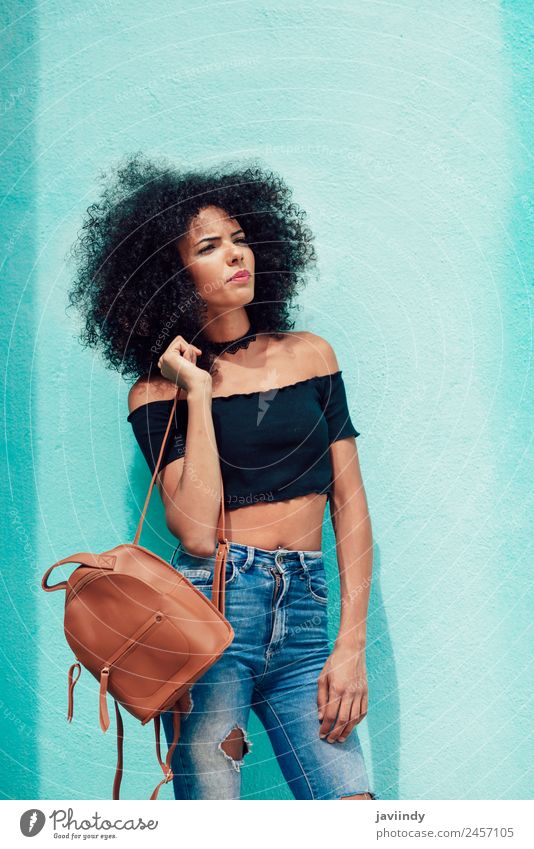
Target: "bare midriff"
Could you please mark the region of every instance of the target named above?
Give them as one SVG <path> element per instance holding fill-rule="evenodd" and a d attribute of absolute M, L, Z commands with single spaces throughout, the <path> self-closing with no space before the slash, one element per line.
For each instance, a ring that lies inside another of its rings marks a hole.
<path fill-rule="evenodd" d="M 226 537 L 229 541 L 274 551 L 278 547 L 295 550 L 322 550 L 322 528 L 327 494 L 312 493 L 281 501 L 260 503 L 236 508 L 231 510 L 225 509 L 225 519 Z"/>
<path fill-rule="evenodd" d="M 229 541 L 271 550 L 279 547 L 294 550 L 320 550 L 322 546 L 322 529 L 327 495 L 314 492 L 284 500 L 256 503 L 225 510 L 226 537 Z M 309 376 L 309 371 L 295 369 L 297 334 L 289 334 L 282 340 L 274 340 L 262 335 L 251 344 L 245 355 L 246 369 L 240 365 L 242 352 L 219 359 L 220 372 L 214 382 L 214 396 L 265 388 L 266 373 L 274 375 L 273 385 L 289 384 Z M 302 356 L 301 363 L 307 360 Z"/>

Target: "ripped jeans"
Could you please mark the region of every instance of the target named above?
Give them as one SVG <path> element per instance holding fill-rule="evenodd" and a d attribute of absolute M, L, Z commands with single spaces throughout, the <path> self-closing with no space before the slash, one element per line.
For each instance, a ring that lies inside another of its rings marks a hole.
<path fill-rule="evenodd" d="M 225 614 L 234 629 L 235 637 L 221 657 L 191 688 L 191 710 L 182 715 L 180 740 L 173 756 L 173 786 L 176 799 L 240 799 L 241 768 L 252 744 L 245 733 L 251 707 L 264 726 L 282 772 L 295 799 L 338 799 L 343 796 L 370 793 L 368 777 L 356 726 L 344 742 L 330 743 L 319 737 L 319 721 L 317 711 L 317 679 L 330 653 L 327 632 L 327 588 L 322 551 L 284 549 L 268 550 L 231 542 L 227 559 L 225 582 Z M 170 563 L 207 596 L 211 597 L 215 555 L 206 558 L 192 555 L 179 544 Z M 223 748 L 230 732 L 241 731 L 239 757 L 234 757 Z M 172 713 L 168 710 L 160 716 L 168 743 L 173 741 Z"/>

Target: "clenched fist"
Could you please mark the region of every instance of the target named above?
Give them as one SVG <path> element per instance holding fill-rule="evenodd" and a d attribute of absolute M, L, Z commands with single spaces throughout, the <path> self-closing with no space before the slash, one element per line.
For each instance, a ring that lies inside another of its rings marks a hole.
<path fill-rule="evenodd" d="M 194 388 L 207 381 L 211 381 L 211 377 L 207 371 L 196 366 L 197 356 L 202 353 L 201 349 L 188 342 L 179 334 L 173 340 L 158 360 L 158 366 L 163 377 L 189 392 Z"/>

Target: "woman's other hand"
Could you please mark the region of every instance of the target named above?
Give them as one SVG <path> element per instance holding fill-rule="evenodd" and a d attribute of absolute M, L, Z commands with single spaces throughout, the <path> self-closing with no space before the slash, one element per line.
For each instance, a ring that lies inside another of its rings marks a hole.
<path fill-rule="evenodd" d="M 365 649 L 357 650 L 347 645 L 334 649 L 326 662 L 318 679 L 318 691 L 317 695 L 318 717 L 321 722 L 318 734 L 329 742 L 343 742 L 368 712 L 368 689 L 365 656 Z"/>

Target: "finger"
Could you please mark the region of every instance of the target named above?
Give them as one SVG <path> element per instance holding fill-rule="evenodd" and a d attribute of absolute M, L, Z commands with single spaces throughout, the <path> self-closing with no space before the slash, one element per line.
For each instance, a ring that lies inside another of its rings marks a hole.
<path fill-rule="evenodd" d="M 192 344 L 187 347 L 185 356 L 186 356 L 189 361 L 194 362 L 196 361 L 197 354 L 196 353 L 197 348 Z"/>
<path fill-rule="evenodd" d="M 358 699 L 354 699 L 352 704 L 350 718 L 338 739 L 339 742 L 344 742 L 351 733 L 356 725 L 358 724 L 361 719 L 361 714 Z"/>
<path fill-rule="evenodd" d="M 191 344 L 187 347 L 185 356 L 186 356 L 188 360 L 194 363 L 196 362 L 197 354 L 199 350 L 197 347 L 192 344 Z"/>
<path fill-rule="evenodd" d="M 327 676 L 323 675 L 318 678 L 317 697 L 318 718 L 321 720 L 323 719 L 325 709 L 328 695 L 328 687 Z"/>
<path fill-rule="evenodd" d="M 361 716 L 362 718 L 367 714 L 368 710 L 368 689 L 366 688 L 364 692 L 362 697 L 361 712 Z"/>
<path fill-rule="evenodd" d="M 341 695 L 332 697 L 331 692 L 333 691 L 329 687 L 329 694 L 323 719 L 319 731 L 319 736 L 323 738 L 327 736 L 332 726 L 336 722 L 339 706 L 341 699 Z"/>
<path fill-rule="evenodd" d="M 350 719 L 353 698 L 349 693 L 341 699 L 337 718 L 334 726 L 331 730 L 327 737 L 327 741 L 332 743 L 337 741 L 341 735 L 347 723 Z"/>
<path fill-rule="evenodd" d="M 349 727 L 351 722 L 354 718 L 355 712 L 354 704 L 355 704 L 354 694 L 347 698 L 348 705 L 343 705 L 340 709 L 340 717 L 343 711 L 343 717 L 345 721 L 343 727 L 339 721 L 339 733 L 337 736 L 337 741 L 344 741 L 350 732 L 350 728 Z M 345 710 L 347 706 L 349 710 Z"/>
<path fill-rule="evenodd" d="M 343 730 L 342 734 L 339 737 L 337 742 L 342 743 L 348 738 L 359 721 L 359 718 L 348 722 Z"/>
<path fill-rule="evenodd" d="M 187 352 L 192 348 L 184 339 L 179 338 L 173 342 L 169 350 L 182 356 L 186 356 Z"/>

